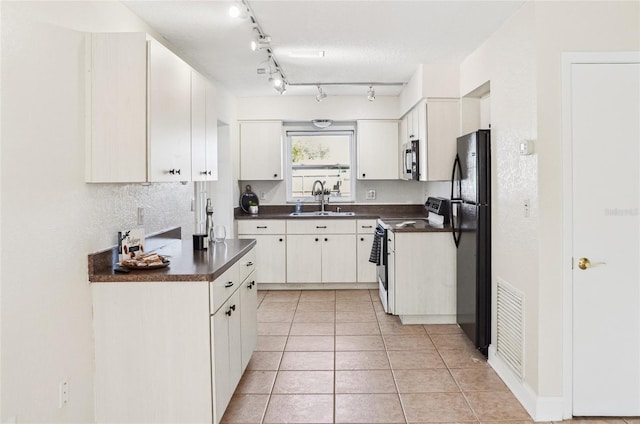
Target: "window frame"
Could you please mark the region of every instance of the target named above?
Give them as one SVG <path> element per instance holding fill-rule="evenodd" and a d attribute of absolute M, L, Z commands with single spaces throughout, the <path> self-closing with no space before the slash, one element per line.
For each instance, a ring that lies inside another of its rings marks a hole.
<path fill-rule="evenodd" d="M 356 122 L 350 123 L 346 123 L 335 124 L 325 129 L 320 129 L 315 127 L 310 124 L 284 124 L 285 148 L 285 169 L 286 203 L 294 203 L 298 201 L 305 202 L 313 202 L 317 201 L 314 196 L 293 196 L 292 192 L 293 187 L 292 136 L 301 135 L 307 136 L 334 135 L 344 135 L 349 137 L 349 170 L 351 175 L 349 183 L 350 192 L 350 196 L 336 196 L 330 195 L 326 197 L 327 201 L 335 203 L 347 203 L 355 201 L 356 163 Z"/>

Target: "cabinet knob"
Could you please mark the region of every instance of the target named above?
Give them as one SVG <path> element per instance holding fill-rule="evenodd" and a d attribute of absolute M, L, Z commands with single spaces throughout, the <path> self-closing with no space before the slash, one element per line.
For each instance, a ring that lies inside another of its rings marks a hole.
<path fill-rule="evenodd" d="M 362 175 L 363 178 L 367 176 L 366 175 L 364 172 Z"/>
<path fill-rule="evenodd" d="M 324 240 L 325 242 L 328 241 L 328 238 L 325 238 Z"/>
<path fill-rule="evenodd" d="M 255 228 L 260 229 L 265 229 L 268 227 L 266 226 L 258 226 Z"/>
<path fill-rule="evenodd" d="M 362 237 L 359 239 L 362 241 L 364 241 L 364 238 Z"/>
<path fill-rule="evenodd" d="M 232 315 L 232 311 L 230 310 L 228 310 L 224 313 L 228 316 L 231 316 Z"/>
<path fill-rule="evenodd" d="M 325 229 L 328 227 L 326 226 L 316 226 L 317 229 Z"/>
<path fill-rule="evenodd" d="M 225 284 L 225 288 L 229 288 L 233 286 L 235 284 L 231 281 L 230 281 Z"/>
<path fill-rule="evenodd" d="M 201 171 L 200 174 L 203 175 L 207 175 L 207 171 L 205 170 L 206 171 Z M 209 173 L 210 175 L 210 172 Z"/>
<path fill-rule="evenodd" d="M 212 174 L 212 171 L 208 170 L 210 171 L 207 171 L 207 174 L 210 175 Z"/>
<path fill-rule="evenodd" d="M 252 289 L 255 284 L 255 281 L 251 281 L 247 286 L 248 289 Z"/>
<path fill-rule="evenodd" d="M 234 311 L 236 310 L 236 306 L 235 304 L 230 306 L 230 310 Z"/>
<path fill-rule="evenodd" d="M 319 240 L 319 238 L 315 238 L 315 241 L 318 242 Z"/>
<path fill-rule="evenodd" d="M 277 172 L 276 174 L 273 175 L 274 178 L 277 178 L 278 176 Z"/>
<path fill-rule="evenodd" d="M 169 174 L 174 175 L 179 175 L 181 174 L 181 170 L 179 169 L 171 169 L 170 171 L 169 169 Z"/>
<path fill-rule="evenodd" d="M 282 242 L 283 242 L 283 238 L 279 238 L 279 241 Z"/>
<path fill-rule="evenodd" d="M 251 261 L 250 261 L 246 263 L 246 266 L 249 267 L 253 266 L 255 264 Z"/>

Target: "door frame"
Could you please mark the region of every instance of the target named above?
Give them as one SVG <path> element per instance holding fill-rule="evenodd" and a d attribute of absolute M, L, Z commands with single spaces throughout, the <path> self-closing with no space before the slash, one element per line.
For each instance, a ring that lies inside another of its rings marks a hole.
<path fill-rule="evenodd" d="M 571 94 L 572 96 L 571 77 L 571 65 L 576 64 L 627 64 L 640 63 L 640 52 L 636 51 L 629 52 L 566 52 L 562 54 L 562 66 L 561 70 L 562 84 L 562 144 L 563 166 L 563 252 L 562 256 L 563 264 L 563 374 L 563 415 L 565 419 L 572 417 L 573 409 L 573 335 L 572 331 L 573 325 L 573 272 L 572 244 L 573 236 L 572 222 L 573 210 L 573 172 L 572 123 Z"/>

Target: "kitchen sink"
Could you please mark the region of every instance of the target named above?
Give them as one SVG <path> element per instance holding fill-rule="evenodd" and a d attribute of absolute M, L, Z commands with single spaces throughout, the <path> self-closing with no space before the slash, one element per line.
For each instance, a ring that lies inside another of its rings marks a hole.
<path fill-rule="evenodd" d="M 296 217 L 338 217 L 353 216 L 356 214 L 353 212 L 337 212 L 327 211 L 323 212 L 317 211 L 311 212 L 293 212 L 289 214 L 289 216 Z"/>

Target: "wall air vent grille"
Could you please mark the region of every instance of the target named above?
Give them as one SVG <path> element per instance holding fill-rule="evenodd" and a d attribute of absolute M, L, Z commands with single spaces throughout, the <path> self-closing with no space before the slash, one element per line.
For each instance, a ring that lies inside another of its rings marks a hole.
<path fill-rule="evenodd" d="M 522 380 L 524 377 L 524 295 L 498 277 L 497 282 L 497 353 L 512 369 L 517 376 Z"/>

